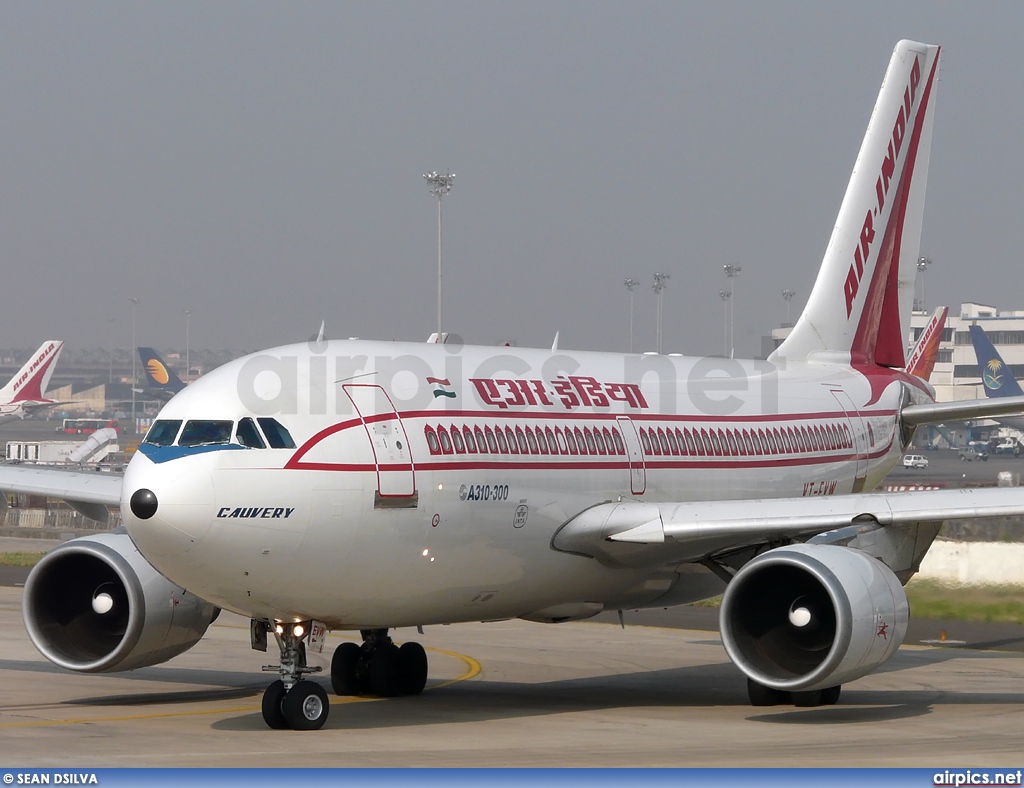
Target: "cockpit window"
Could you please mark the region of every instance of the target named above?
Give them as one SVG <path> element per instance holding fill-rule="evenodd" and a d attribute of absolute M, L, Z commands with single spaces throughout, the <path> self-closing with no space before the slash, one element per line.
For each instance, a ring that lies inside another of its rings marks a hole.
<path fill-rule="evenodd" d="M 244 418 L 239 421 L 236 433 L 236 437 L 239 444 L 248 448 L 261 449 L 266 447 L 264 442 L 256 428 L 255 424 L 251 418 Z"/>
<path fill-rule="evenodd" d="M 295 444 L 288 430 L 274 418 L 258 418 L 257 420 L 271 448 L 277 449 L 282 448 L 291 449 L 295 448 Z"/>
<path fill-rule="evenodd" d="M 180 420 L 157 420 L 150 428 L 143 442 L 149 444 L 160 446 L 169 446 L 173 444 L 182 423 Z"/>
<path fill-rule="evenodd" d="M 203 445 L 226 444 L 230 442 L 233 426 L 233 421 L 191 420 L 186 423 L 177 444 L 186 447 Z"/>

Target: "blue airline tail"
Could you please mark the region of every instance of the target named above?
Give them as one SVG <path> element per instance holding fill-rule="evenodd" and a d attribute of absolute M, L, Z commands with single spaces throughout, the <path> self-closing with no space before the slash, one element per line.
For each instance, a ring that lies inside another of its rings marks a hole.
<path fill-rule="evenodd" d="M 156 351 L 149 347 L 139 347 L 138 351 L 143 364 L 149 389 L 163 392 L 169 395 L 177 393 L 185 387 L 185 383 L 165 363 Z"/>
<path fill-rule="evenodd" d="M 977 358 L 979 370 L 987 397 L 996 397 L 1021 396 L 1024 392 L 1006 365 L 981 327 L 977 325 L 970 325 L 969 330 Z"/>

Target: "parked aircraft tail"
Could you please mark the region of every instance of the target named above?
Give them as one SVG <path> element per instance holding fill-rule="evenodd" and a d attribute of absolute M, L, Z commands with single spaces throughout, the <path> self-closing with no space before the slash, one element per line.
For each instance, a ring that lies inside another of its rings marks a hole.
<path fill-rule="evenodd" d="M 948 314 L 948 307 L 939 307 L 934 312 L 922 332 L 908 359 L 906 369 L 908 373 L 927 381 L 934 369 Z"/>
<path fill-rule="evenodd" d="M 64 343 L 63 341 L 50 340 L 43 343 L 40 347 L 0 391 L 0 402 L 9 403 L 45 400 L 45 393 Z"/>
<path fill-rule="evenodd" d="M 157 352 L 152 347 L 139 347 L 138 351 L 143 364 L 149 389 L 164 392 L 168 394 L 173 394 L 185 388 L 185 384 L 166 364 Z"/>
<path fill-rule="evenodd" d="M 800 361 L 817 357 L 898 368 L 905 368 L 904 342 L 909 326 L 924 207 L 925 189 L 934 114 L 935 86 L 940 47 L 903 40 L 895 48 L 876 103 L 817 278 L 805 308 L 789 336 L 773 354 L 772 358 Z"/>
<path fill-rule="evenodd" d="M 981 327 L 975 324 L 968 327 L 976 355 L 979 369 L 987 397 L 999 397 L 1020 396 L 1024 394 L 1019 384 Z"/>

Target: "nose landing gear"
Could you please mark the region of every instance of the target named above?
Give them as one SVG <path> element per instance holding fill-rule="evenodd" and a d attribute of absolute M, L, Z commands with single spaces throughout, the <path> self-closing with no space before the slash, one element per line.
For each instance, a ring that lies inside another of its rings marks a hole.
<path fill-rule="evenodd" d="M 320 672 L 320 666 L 309 667 L 306 662 L 306 652 L 303 640 L 307 630 L 301 625 L 277 626 L 274 632 L 281 654 L 281 661 L 279 665 L 264 666 L 264 671 L 277 671 L 281 678 L 271 683 L 265 692 L 262 701 L 262 713 L 267 726 L 273 729 L 315 730 L 324 726 L 329 713 L 329 701 L 326 691 L 316 682 L 302 678 L 303 675 Z"/>
<path fill-rule="evenodd" d="M 381 697 L 390 697 L 419 694 L 424 689 L 428 671 L 428 660 L 424 649 L 419 643 L 408 642 L 399 647 L 389 637 L 386 629 L 362 630 L 363 646 L 350 642 L 340 644 L 332 658 L 331 675 L 332 687 L 337 695 L 375 695 Z"/>

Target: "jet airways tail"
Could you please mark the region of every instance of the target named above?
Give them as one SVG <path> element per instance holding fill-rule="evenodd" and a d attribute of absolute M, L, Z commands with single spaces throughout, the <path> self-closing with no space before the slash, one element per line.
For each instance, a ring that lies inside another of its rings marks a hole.
<path fill-rule="evenodd" d="M 154 348 L 146 347 L 139 347 L 138 350 L 145 372 L 149 389 L 159 391 L 171 395 L 180 391 L 185 388 L 185 383 L 166 364 Z"/>
<path fill-rule="evenodd" d="M 45 393 L 64 342 L 52 340 L 44 342 L 22 367 L 0 391 L 0 404 L 45 400 Z"/>
<path fill-rule="evenodd" d="M 1024 395 L 1021 387 L 1010 370 L 1006 365 L 982 328 L 975 324 L 968 327 L 970 335 L 976 354 L 979 370 L 987 396 L 997 398 Z"/>
<path fill-rule="evenodd" d="M 917 376 L 923 380 L 928 381 L 935 365 L 949 309 L 948 307 L 940 307 L 935 310 L 920 336 L 912 351 L 906 367 L 907 373 Z"/>
<path fill-rule="evenodd" d="M 897 44 L 884 79 L 817 278 L 805 308 L 789 336 L 771 356 L 776 360 L 804 361 L 817 357 L 836 361 L 848 358 L 855 365 L 877 364 L 895 368 L 905 368 L 904 344 L 910 317 L 923 216 L 926 179 L 932 133 L 939 47 L 904 40 Z"/>

